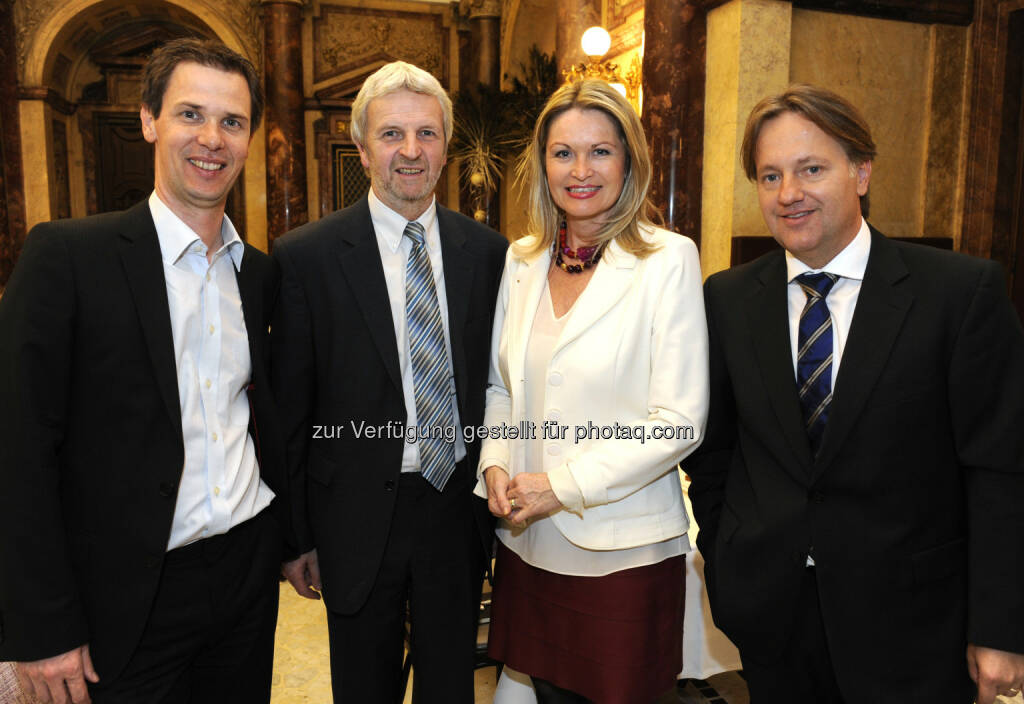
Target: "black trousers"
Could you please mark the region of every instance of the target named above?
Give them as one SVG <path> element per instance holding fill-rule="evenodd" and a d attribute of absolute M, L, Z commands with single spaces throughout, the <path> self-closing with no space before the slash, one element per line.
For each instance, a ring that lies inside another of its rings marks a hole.
<path fill-rule="evenodd" d="M 844 704 L 835 676 L 822 621 L 815 569 L 808 566 L 803 577 L 796 620 L 791 638 L 779 659 L 768 662 L 752 661 L 742 656 L 743 672 L 748 684 L 751 704 Z"/>
<path fill-rule="evenodd" d="M 123 672 L 111 682 L 103 678 L 89 689 L 93 704 L 257 704 L 269 702 L 278 605 L 280 564 L 282 550 L 279 526 L 269 509 L 222 535 L 214 536 L 166 553 L 158 591 L 141 640 Z"/>
<path fill-rule="evenodd" d="M 395 704 L 400 694 L 406 607 L 408 601 L 413 678 L 413 701 L 417 704 L 472 704 L 474 696 L 473 670 L 476 634 L 483 569 L 483 552 L 472 515 L 472 497 L 468 489 L 448 487 L 440 494 L 417 473 L 401 474 L 392 523 L 381 567 L 367 601 L 358 612 L 347 616 L 327 610 L 333 697 L 337 704 Z M 342 554 L 319 559 L 345 559 Z"/>

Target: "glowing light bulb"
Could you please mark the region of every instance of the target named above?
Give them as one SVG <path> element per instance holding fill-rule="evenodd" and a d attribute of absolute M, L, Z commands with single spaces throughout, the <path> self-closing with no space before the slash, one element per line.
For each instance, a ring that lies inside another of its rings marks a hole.
<path fill-rule="evenodd" d="M 581 37 L 581 42 L 582 48 L 585 54 L 590 57 L 598 58 L 605 55 L 609 51 L 611 44 L 611 38 L 608 32 L 602 27 L 598 26 L 594 26 L 586 30 Z"/>

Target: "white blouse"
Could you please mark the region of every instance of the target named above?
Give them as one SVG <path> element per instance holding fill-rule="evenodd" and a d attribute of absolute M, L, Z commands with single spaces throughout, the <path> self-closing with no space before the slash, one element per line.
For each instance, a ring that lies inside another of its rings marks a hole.
<path fill-rule="evenodd" d="M 577 576 L 602 576 L 618 571 L 655 563 L 685 553 L 689 547 L 685 534 L 656 543 L 615 550 L 590 550 L 576 545 L 567 539 L 552 521 L 550 515 L 531 519 L 527 527 L 516 527 L 504 519 L 499 520 L 496 531 L 499 540 L 528 564 L 556 573 Z M 549 287 L 545 284 L 543 294 L 535 315 L 526 350 L 525 370 L 527 378 L 525 404 L 528 419 L 544 419 L 545 399 L 545 379 L 555 345 L 576 305 L 560 317 L 555 317 Z M 543 439 L 538 426 L 537 438 L 527 441 L 527 472 L 543 472 Z M 578 379 L 569 379 L 567 383 L 585 384 L 587 369 L 580 369 Z"/>

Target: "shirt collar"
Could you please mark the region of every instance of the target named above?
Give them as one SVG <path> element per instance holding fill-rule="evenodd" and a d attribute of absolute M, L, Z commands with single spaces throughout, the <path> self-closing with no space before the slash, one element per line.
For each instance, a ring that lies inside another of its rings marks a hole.
<path fill-rule="evenodd" d="M 819 269 L 812 269 L 787 251 L 785 253 L 787 268 L 787 281 L 791 282 L 798 276 L 804 273 L 825 271 L 843 278 L 858 280 L 863 280 L 870 251 L 871 243 L 870 230 L 862 216 L 860 228 L 852 241 L 829 262 L 823 267 Z"/>
<path fill-rule="evenodd" d="M 159 197 L 154 189 L 149 199 L 149 206 L 157 233 L 163 261 L 173 267 L 191 247 L 198 246 L 197 253 L 206 253 L 206 248 L 199 236 L 172 211 Z M 235 228 L 225 213 L 221 227 L 221 246 L 217 251 L 226 248 L 235 266 L 236 270 L 240 270 L 244 246 Z"/>
<path fill-rule="evenodd" d="M 404 230 L 409 221 L 403 216 L 384 204 L 376 195 L 371 186 L 368 195 L 368 202 L 371 220 L 378 235 L 392 252 L 397 252 L 402 242 Z M 433 236 L 436 214 L 435 199 L 432 198 L 431 204 L 415 221 L 420 223 L 424 228 L 426 245 L 428 249 L 433 249 L 435 245 Z"/>

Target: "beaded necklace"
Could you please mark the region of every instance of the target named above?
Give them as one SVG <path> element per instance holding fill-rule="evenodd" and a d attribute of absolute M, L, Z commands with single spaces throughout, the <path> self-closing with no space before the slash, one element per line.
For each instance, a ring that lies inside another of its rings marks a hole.
<path fill-rule="evenodd" d="M 604 243 L 599 245 L 583 246 L 574 251 L 567 244 L 567 222 L 563 219 L 559 227 L 558 239 L 556 243 L 556 255 L 555 262 L 558 267 L 570 274 L 581 273 L 596 264 L 600 257 L 604 247 Z M 563 255 L 570 258 L 578 259 L 581 264 L 567 264 L 564 260 Z"/>

